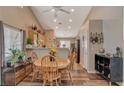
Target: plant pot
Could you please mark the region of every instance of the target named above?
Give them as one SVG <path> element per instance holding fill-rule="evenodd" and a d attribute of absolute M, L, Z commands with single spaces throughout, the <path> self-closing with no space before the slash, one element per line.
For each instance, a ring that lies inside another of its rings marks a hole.
<path fill-rule="evenodd" d="M 26 48 L 32 48 L 34 47 L 30 44 L 28 44 L 27 43 Z"/>
<path fill-rule="evenodd" d="M 7 67 L 11 67 L 11 63 L 7 63 Z"/>
<path fill-rule="evenodd" d="M 23 60 L 19 60 L 18 63 L 23 63 L 24 61 Z"/>
<path fill-rule="evenodd" d="M 50 57 L 50 61 L 54 61 L 56 60 L 52 57 Z"/>

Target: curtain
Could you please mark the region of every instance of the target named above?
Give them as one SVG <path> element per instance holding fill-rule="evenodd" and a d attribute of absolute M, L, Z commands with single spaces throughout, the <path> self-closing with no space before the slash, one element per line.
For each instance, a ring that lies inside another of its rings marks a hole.
<path fill-rule="evenodd" d="M 26 49 L 26 33 L 27 32 L 23 31 L 23 46 L 22 44 L 23 47 L 24 52 Z"/>
<path fill-rule="evenodd" d="M 3 24 L 1 20 L 0 23 L 0 86 L 2 82 L 2 75 L 1 77 L 2 73 L 2 68 L 4 65 L 3 66 L 4 60 L 4 35 Z"/>
<path fill-rule="evenodd" d="M 4 42 L 5 52 L 4 50 L 5 56 L 5 60 L 4 64 L 6 65 L 6 63 L 10 58 L 10 53 L 11 53 L 9 49 L 12 48 L 16 48 L 20 50 L 23 50 L 24 46 L 22 45 L 24 44 L 23 41 L 23 31 L 15 27 L 7 25 L 8 24 L 3 24 L 4 30 Z"/>

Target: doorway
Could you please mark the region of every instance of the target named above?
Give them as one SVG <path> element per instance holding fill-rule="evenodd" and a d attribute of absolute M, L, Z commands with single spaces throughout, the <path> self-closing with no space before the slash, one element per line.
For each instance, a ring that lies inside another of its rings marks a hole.
<path fill-rule="evenodd" d="M 79 65 L 80 61 L 80 41 L 81 40 L 77 39 L 77 62 Z"/>

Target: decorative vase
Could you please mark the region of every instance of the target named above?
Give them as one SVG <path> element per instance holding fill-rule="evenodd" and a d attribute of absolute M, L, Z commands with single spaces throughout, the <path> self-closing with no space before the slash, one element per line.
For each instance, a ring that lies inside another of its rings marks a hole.
<path fill-rule="evenodd" d="M 55 53 L 54 52 L 50 52 L 50 55 L 55 57 Z M 55 59 L 52 57 L 50 57 L 50 61 L 54 61 Z"/>

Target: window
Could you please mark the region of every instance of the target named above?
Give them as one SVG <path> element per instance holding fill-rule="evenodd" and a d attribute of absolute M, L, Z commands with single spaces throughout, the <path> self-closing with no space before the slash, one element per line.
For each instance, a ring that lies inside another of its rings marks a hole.
<path fill-rule="evenodd" d="M 12 48 L 16 48 L 20 50 L 22 50 L 23 46 L 23 32 L 16 28 L 6 25 L 2 26 L 4 27 L 4 42 L 5 46 L 4 44 L 5 50 L 5 61 L 6 63 L 9 58 L 10 54 L 8 53 L 10 53 L 9 49 Z"/>
<path fill-rule="evenodd" d="M 60 43 L 60 48 L 70 48 L 70 41 L 66 40 L 61 40 Z"/>

